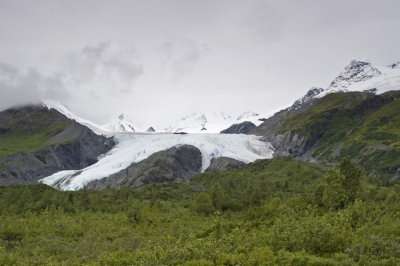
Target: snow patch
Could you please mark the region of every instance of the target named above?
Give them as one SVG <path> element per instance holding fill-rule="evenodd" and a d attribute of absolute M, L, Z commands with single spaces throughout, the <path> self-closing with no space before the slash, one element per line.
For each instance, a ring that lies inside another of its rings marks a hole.
<path fill-rule="evenodd" d="M 111 133 L 107 129 L 89 120 L 80 117 L 72 113 L 69 108 L 65 105 L 59 102 L 52 100 L 43 100 L 41 104 L 49 109 L 54 109 L 64 115 L 68 118 L 72 120 L 75 120 L 76 122 L 88 127 L 90 129 L 94 132 L 99 135 L 105 135 Z"/>
<path fill-rule="evenodd" d="M 129 115 L 124 114 L 120 114 L 115 121 L 114 121 L 103 126 L 105 128 L 110 131 L 115 132 L 136 132 L 134 124 L 128 116 Z"/>
<path fill-rule="evenodd" d="M 345 69 L 331 84 L 325 91 L 315 97 L 320 98 L 328 94 L 338 92 L 361 91 L 374 91 L 378 94 L 394 90 L 399 90 L 400 86 L 400 68 L 398 63 L 395 63 L 389 66 L 376 66 L 366 62 L 356 61 L 352 61 Z"/>

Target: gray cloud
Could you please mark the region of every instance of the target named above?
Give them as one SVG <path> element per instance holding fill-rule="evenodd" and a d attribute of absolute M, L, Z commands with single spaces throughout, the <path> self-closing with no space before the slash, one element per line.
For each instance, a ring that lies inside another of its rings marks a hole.
<path fill-rule="evenodd" d="M 269 42 L 278 40 L 282 38 L 282 35 L 288 19 L 287 14 L 284 9 L 281 1 L 265 1 L 259 0 L 254 2 L 253 0 L 254 4 L 244 8 L 243 25 L 251 32 L 254 37 L 263 39 Z"/>
<path fill-rule="evenodd" d="M 294 101 L 312 86 L 327 86 L 350 60 L 357 58 L 368 58 L 374 64 L 387 65 L 400 59 L 400 37 L 397 33 L 400 26 L 400 2 L 396 0 L 338 0 L 332 1 L 310 0 L 203 0 L 132 0 L 99 1 L 81 0 L 39 0 L 35 1 L 15 0 L 1 0 L 0 5 L 0 61 L 7 63 L 1 67 L 1 105 L 45 97 L 51 97 L 61 100 L 79 115 L 102 122 L 120 112 L 126 112 L 134 119 L 156 124 L 170 121 L 202 108 L 222 110 L 234 113 L 249 109 L 261 113 Z"/>
<path fill-rule="evenodd" d="M 0 88 L 1 92 L 0 103 L 0 108 L 2 109 L 10 107 L 14 105 L 25 104 L 39 101 L 43 99 L 50 98 L 63 99 L 68 100 L 69 96 L 62 82 L 59 74 L 55 74 L 51 76 L 43 76 L 36 68 L 30 68 L 22 71 L 5 63 L 0 62 Z"/>
<path fill-rule="evenodd" d="M 192 39 L 186 38 L 174 38 L 170 40 L 163 43 L 160 50 L 163 54 L 163 67 L 169 71 L 171 76 L 171 79 L 175 81 L 178 80 L 185 75 L 195 70 L 196 65 L 202 57 L 208 55 L 210 52 L 210 48 L 204 43 L 199 43 Z"/>
<path fill-rule="evenodd" d="M 123 47 L 119 47 L 108 42 L 101 42 L 96 45 L 88 45 L 79 51 L 71 53 L 65 59 L 64 67 L 61 71 L 66 72 L 66 80 L 70 88 L 74 86 L 82 90 L 89 90 L 97 95 L 100 88 L 109 92 L 128 92 L 132 90 L 136 79 L 143 74 L 143 66 L 136 51 L 133 46 Z"/>
<path fill-rule="evenodd" d="M 50 74 L 41 73 L 37 68 L 30 67 L 26 69 L 19 69 L 8 64 L 0 62 L 0 89 L 2 97 L 0 99 L 0 110 L 15 105 L 37 102 L 46 99 L 52 99 L 67 103 L 72 103 L 76 102 L 82 104 L 86 101 L 92 101 L 95 99 L 107 99 L 116 93 L 128 93 L 133 90 L 136 79 L 143 74 L 143 67 L 139 59 L 135 49 L 131 46 L 127 47 L 119 47 L 108 42 L 102 42 L 95 45 L 87 45 L 78 51 L 69 53 L 65 56 L 56 70 Z"/>

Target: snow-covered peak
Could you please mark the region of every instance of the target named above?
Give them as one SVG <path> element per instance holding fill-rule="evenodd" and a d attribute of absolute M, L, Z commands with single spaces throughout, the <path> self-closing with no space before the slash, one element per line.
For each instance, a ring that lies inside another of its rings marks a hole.
<path fill-rule="evenodd" d="M 309 101 L 317 96 L 323 92 L 324 92 L 324 89 L 322 88 L 312 87 L 304 96 L 297 100 L 296 100 L 292 106 L 287 109 L 291 110 L 295 110 L 299 108 L 305 103 Z"/>
<path fill-rule="evenodd" d="M 398 68 L 400 68 L 400 61 L 395 63 L 394 63 L 388 66 L 389 67 L 393 69 Z"/>
<path fill-rule="evenodd" d="M 136 132 L 134 124 L 126 114 L 121 114 L 117 116 L 117 119 L 112 122 L 105 125 L 104 127 L 108 130 L 114 132 Z"/>
<path fill-rule="evenodd" d="M 259 115 L 260 114 L 250 111 L 246 111 L 244 112 L 237 117 L 236 120 L 240 121 L 248 119 L 253 119 L 254 117 L 258 117 Z"/>
<path fill-rule="evenodd" d="M 266 118 L 266 115 L 261 115 L 255 112 L 251 111 L 246 111 L 240 114 L 239 116 L 227 114 L 227 113 L 219 111 L 206 111 L 204 112 L 198 112 L 184 117 L 165 129 L 166 132 L 175 132 L 198 133 L 218 133 L 234 124 L 243 123 L 241 122 L 249 121 L 257 125 L 261 124 L 262 122 L 259 118 Z"/>
<path fill-rule="evenodd" d="M 383 73 L 369 63 L 361 61 L 353 60 L 350 64 L 345 67 L 344 71 L 340 73 L 338 77 L 335 78 L 327 89 L 329 91 L 346 91 L 349 87 L 355 83 L 362 82 L 366 81 L 379 76 Z"/>
<path fill-rule="evenodd" d="M 400 63 L 396 63 L 386 66 L 372 65 L 371 63 L 359 61 L 352 61 L 338 77 L 331 83 L 329 87 L 315 97 L 322 97 L 328 94 L 337 92 L 358 91 L 369 91 L 378 94 L 393 90 L 399 90 L 400 86 Z"/>
<path fill-rule="evenodd" d="M 69 108 L 65 105 L 57 101 L 53 100 L 43 100 L 41 104 L 49 109 L 54 109 L 64 115 L 68 118 L 77 122 L 85 126 L 86 126 L 97 134 L 101 135 L 107 133 L 107 129 L 93 122 L 86 119 L 80 117 L 71 112 Z"/>
<path fill-rule="evenodd" d="M 182 118 L 174 123 L 170 126 L 164 129 L 169 132 L 176 132 L 199 133 L 217 133 L 231 125 L 234 120 L 230 115 L 223 112 L 213 111 L 207 111 L 205 112 L 197 112 L 190 115 Z"/>

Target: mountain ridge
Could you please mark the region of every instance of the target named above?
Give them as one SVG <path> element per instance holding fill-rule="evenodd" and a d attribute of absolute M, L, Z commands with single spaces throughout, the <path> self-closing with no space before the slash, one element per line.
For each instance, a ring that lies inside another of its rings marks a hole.
<path fill-rule="evenodd" d="M 70 119 L 54 109 L 49 109 L 40 105 L 30 105 L 17 108 L 11 108 L 0 112 L 0 184 L 12 184 L 16 183 L 25 184 L 29 184 L 36 183 L 39 179 L 64 169 L 78 169 L 91 165 L 97 161 L 97 157 L 111 149 L 114 145 L 113 138 L 109 138 L 97 135 L 88 128 L 75 121 Z"/>

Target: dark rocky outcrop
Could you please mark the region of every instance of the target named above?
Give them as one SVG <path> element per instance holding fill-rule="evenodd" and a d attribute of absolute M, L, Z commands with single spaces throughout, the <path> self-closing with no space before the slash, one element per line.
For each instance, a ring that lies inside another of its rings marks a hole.
<path fill-rule="evenodd" d="M 123 187 L 137 187 L 149 184 L 176 181 L 186 181 L 200 172 L 202 164 L 202 159 L 201 152 L 196 147 L 189 145 L 180 145 L 153 154 L 146 159 L 138 163 L 134 163 L 127 168 L 117 173 L 103 179 L 90 182 L 87 186 L 88 189 L 98 190 L 108 188 L 117 189 Z"/>
<path fill-rule="evenodd" d="M 150 127 L 145 131 L 150 132 L 156 132 L 156 131 L 152 126 Z"/>
<path fill-rule="evenodd" d="M 219 132 L 222 134 L 250 134 L 256 127 L 256 125 L 249 121 L 245 121 L 243 122 L 238 124 L 234 124 L 228 128 Z"/>
<path fill-rule="evenodd" d="M 241 167 L 245 165 L 247 165 L 243 162 L 232 158 L 226 157 L 221 157 L 217 158 L 213 158 L 211 161 L 210 165 L 206 170 L 206 172 L 218 172 L 232 169 Z"/>
<path fill-rule="evenodd" d="M 313 87 L 301 98 L 297 100 L 293 103 L 294 104 L 285 110 L 291 111 L 294 110 L 301 108 L 308 102 L 313 99 L 324 91 L 324 89 L 323 88 L 319 88 Z"/>
<path fill-rule="evenodd" d="M 54 109 L 50 109 L 40 106 L 25 106 L 25 107 L 9 109 L 0 113 L 0 128 L 4 129 L 0 136 L 5 141 L 10 138 L 14 139 L 18 142 L 26 141 L 27 145 L 36 140 L 36 136 L 45 136 L 41 140 L 41 145 L 32 151 L 25 151 L 26 147 L 22 146 L 20 150 L 16 150 L 11 154 L 0 157 L 0 185 L 19 184 L 30 184 L 37 183 L 38 180 L 61 170 L 80 169 L 88 166 L 96 162 L 98 156 L 107 152 L 114 146 L 114 139 L 97 135 L 88 128 L 74 121 L 69 119 Z"/>

